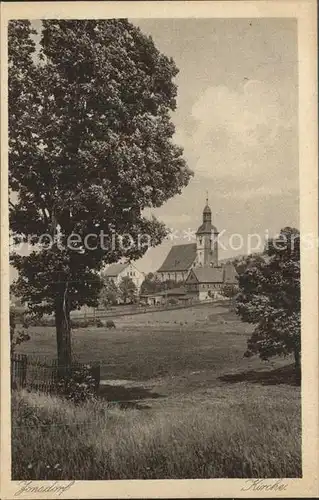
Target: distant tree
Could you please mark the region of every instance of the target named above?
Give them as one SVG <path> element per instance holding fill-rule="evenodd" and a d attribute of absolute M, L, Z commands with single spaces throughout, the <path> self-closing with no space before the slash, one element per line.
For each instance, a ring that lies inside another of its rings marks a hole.
<path fill-rule="evenodd" d="M 232 284 L 229 283 L 224 285 L 221 290 L 221 293 L 224 297 L 229 298 L 229 304 L 231 309 L 233 309 L 234 305 L 234 300 L 238 293 L 239 289 L 238 285 Z"/>
<path fill-rule="evenodd" d="M 104 277 L 103 280 L 103 284 L 102 288 L 100 292 L 100 298 L 99 302 L 101 306 L 107 308 L 108 306 L 117 304 L 120 294 L 120 292 L 118 288 L 112 279 Z"/>
<path fill-rule="evenodd" d="M 182 280 L 177 282 L 173 280 L 168 280 L 162 281 L 153 273 L 149 273 L 146 277 L 142 284 L 141 289 L 141 294 L 149 294 L 156 293 L 182 286 L 184 283 Z"/>
<path fill-rule="evenodd" d="M 239 276 L 239 283 L 240 291 L 237 297 L 236 309 L 242 320 L 256 325 L 254 332 L 248 341 L 246 356 L 257 354 L 264 360 L 276 355 L 285 356 L 293 352 L 297 380 L 300 380 L 301 327 L 300 320 L 300 235 L 297 229 L 287 227 L 282 229 L 278 238 L 269 241 L 266 250 L 268 257 L 267 261 L 260 262 L 249 268 Z"/>
<path fill-rule="evenodd" d="M 124 303 L 132 303 L 136 301 L 137 297 L 137 288 L 135 284 L 132 279 L 128 276 L 124 276 L 121 280 L 119 284 L 119 289 L 120 297 Z"/>
<path fill-rule="evenodd" d="M 161 287 L 162 287 L 162 291 L 175 288 L 179 288 L 179 287 L 183 286 L 184 282 L 183 281 L 165 280 L 167 281 L 163 281 Z"/>
<path fill-rule="evenodd" d="M 43 20 L 38 56 L 34 58 L 35 46 L 29 21 L 10 21 L 8 29 L 9 84 L 9 182 L 11 193 L 10 228 L 16 243 L 29 242 L 29 255 L 11 254 L 11 262 L 20 275 L 11 289 L 27 305 L 31 313 L 39 316 L 52 312 L 55 317 L 58 361 L 60 369 L 71 365 L 71 333 L 70 312 L 84 305 L 97 307 L 102 284 L 99 271 L 107 264 L 124 258 L 134 260 L 146 253 L 148 245 L 138 241 L 139 235 L 147 235 L 149 243 L 154 246 L 160 243 L 167 233 L 165 226 L 154 218 L 150 220 L 143 216 L 145 207 L 158 207 L 182 190 L 192 175 L 182 156 L 182 149 L 173 144 L 174 126 L 170 117 L 176 106 L 177 87 L 173 80 L 178 71 L 173 60 L 160 53 L 151 39 L 125 19 L 93 20 Z M 129 234 L 132 240 L 113 245 L 112 236 Z"/>
<path fill-rule="evenodd" d="M 153 273 L 148 273 L 145 278 L 141 286 L 140 294 L 150 294 L 155 293 L 161 291 L 162 284 L 160 279 Z"/>

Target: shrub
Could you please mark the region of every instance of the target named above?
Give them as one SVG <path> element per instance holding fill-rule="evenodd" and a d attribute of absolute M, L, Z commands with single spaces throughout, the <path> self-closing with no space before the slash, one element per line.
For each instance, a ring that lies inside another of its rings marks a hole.
<path fill-rule="evenodd" d="M 29 314 L 24 314 L 23 318 L 22 319 L 22 324 L 26 329 L 30 326 L 40 326 L 46 327 L 55 326 L 55 319 L 52 317 L 43 317 L 41 318 L 27 315 Z"/>
<path fill-rule="evenodd" d="M 23 316 L 21 319 L 21 323 L 24 329 L 25 328 L 29 328 L 30 324 L 30 320 L 27 316 Z"/>
<path fill-rule="evenodd" d="M 116 328 L 115 324 L 113 320 L 108 320 L 106 323 L 106 327 L 109 328 Z"/>
<path fill-rule="evenodd" d="M 170 298 L 168 301 L 168 304 L 171 305 L 176 305 L 178 304 L 178 300 L 174 298 Z"/>
<path fill-rule="evenodd" d="M 104 325 L 101 319 L 99 318 L 92 318 L 88 319 L 83 319 L 71 320 L 71 327 L 75 329 L 78 328 L 86 328 L 92 326 L 94 326 L 100 328 L 104 326 Z"/>
<path fill-rule="evenodd" d="M 31 317 L 24 313 L 19 315 L 19 322 L 21 322 L 24 328 L 28 328 L 29 326 L 33 326 L 48 327 L 55 326 L 55 319 L 52 317 L 44 317 L 40 318 L 36 317 Z M 83 319 L 71 319 L 71 326 L 73 329 L 82 328 L 86 328 L 90 326 L 94 326 L 99 328 L 105 326 L 100 318 L 85 318 Z"/>
<path fill-rule="evenodd" d="M 73 320 L 72 318 L 71 323 L 71 328 L 75 329 L 80 328 L 86 328 L 94 325 L 94 321 L 87 319 L 83 319 Z"/>
<path fill-rule="evenodd" d="M 96 381 L 92 374 L 92 367 L 89 365 L 82 366 L 75 366 L 72 368 L 71 375 L 67 377 L 60 379 L 57 384 L 57 390 L 60 395 L 71 401 L 76 404 L 82 403 L 88 400 L 91 400 L 95 398 L 96 388 Z"/>
<path fill-rule="evenodd" d="M 11 355 L 14 351 L 16 346 L 26 341 L 30 340 L 30 336 L 27 332 L 23 331 L 16 331 L 16 312 L 15 310 L 11 308 L 10 311 L 10 339 Z"/>
<path fill-rule="evenodd" d="M 39 326 L 46 327 L 55 326 L 55 319 L 52 317 L 45 317 L 39 318 L 35 317 L 31 317 L 25 314 L 19 316 L 20 321 L 25 328 L 27 328 L 30 326 Z M 71 319 L 71 327 L 75 329 L 80 328 L 86 328 L 90 326 L 102 327 L 104 326 L 102 321 L 100 318 L 94 319 L 96 318 L 85 318 L 83 319 Z"/>
<path fill-rule="evenodd" d="M 23 309 L 21 309 L 15 308 L 10 310 L 14 311 L 15 320 L 16 324 L 20 324 L 19 323 L 23 325 L 23 322 L 26 316 L 26 311 Z"/>

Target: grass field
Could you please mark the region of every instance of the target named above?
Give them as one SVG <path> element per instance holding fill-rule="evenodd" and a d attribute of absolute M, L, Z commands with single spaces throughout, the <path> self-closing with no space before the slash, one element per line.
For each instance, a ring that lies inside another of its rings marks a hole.
<path fill-rule="evenodd" d="M 100 328 L 78 329 L 73 332 L 73 351 L 80 361 L 100 361 L 102 378 L 100 403 L 78 409 L 46 396 L 31 394 L 16 395 L 13 404 L 13 474 L 16 479 L 29 478 L 93 479 L 219 477 L 297 477 L 301 475 L 301 457 L 300 388 L 295 386 L 290 359 L 276 359 L 266 364 L 257 358 L 244 359 L 243 354 L 251 327 L 243 323 L 223 305 L 206 305 L 185 309 L 115 318 L 116 330 Z M 55 357 L 55 332 L 53 328 L 30 328 L 31 340 L 20 347 L 20 352 Z M 33 422 L 46 422 L 51 425 L 41 427 L 34 425 L 31 429 L 22 424 L 30 417 L 21 418 L 21 414 L 29 415 Z M 46 464 L 46 457 L 50 457 L 50 464 Z"/>

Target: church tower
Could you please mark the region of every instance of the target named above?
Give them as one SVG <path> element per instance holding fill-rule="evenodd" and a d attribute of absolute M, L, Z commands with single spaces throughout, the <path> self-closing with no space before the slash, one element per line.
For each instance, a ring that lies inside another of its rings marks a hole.
<path fill-rule="evenodd" d="M 201 225 L 198 229 L 196 233 L 196 267 L 218 266 L 218 232 L 215 226 L 212 225 L 212 213 L 210 208 L 208 204 L 208 195 L 206 199 L 206 204 L 203 211 L 203 221 Z"/>

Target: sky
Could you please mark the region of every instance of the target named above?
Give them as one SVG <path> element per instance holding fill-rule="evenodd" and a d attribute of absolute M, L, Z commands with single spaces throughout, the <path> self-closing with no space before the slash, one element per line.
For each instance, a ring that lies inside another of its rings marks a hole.
<path fill-rule="evenodd" d="M 146 34 L 151 35 L 158 49 L 165 54 L 172 57 L 180 70 L 176 80 L 178 87 L 177 109 L 172 118 L 176 127 L 175 142 L 184 148 L 184 156 L 195 175 L 181 195 L 170 200 L 154 213 L 170 227 L 175 229 L 180 237 L 165 241 L 161 246 L 150 250 L 138 263 L 142 270 L 158 268 L 171 245 L 186 243 L 184 230 L 191 228 L 196 230 L 200 223 L 207 190 L 214 224 L 219 231 L 224 231 L 224 247 L 220 252 L 221 259 L 240 253 L 246 253 L 248 234 L 275 235 L 285 226 L 299 227 L 298 130 L 298 78 L 297 25 L 294 19 L 156 19 L 133 20 Z M 233 233 L 241 233 L 244 246 L 235 251 L 235 239 L 229 240 Z"/>
<path fill-rule="evenodd" d="M 213 223 L 223 234 L 224 247 L 220 251 L 220 257 L 225 258 L 247 252 L 247 239 L 249 234 L 276 235 L 285 226 L 299 227 L 298 132 L 298 65 L 296 20 L 287 18 L 239 19 L 216 19 L 135 19 L 131 21 L 152 37 L 158 49 L 164 54 L 173 58 L 180 71 L 175 81 L 178 87 L 177 110 L 171 115 L 176 128 L 174 139 L 176 143 L 184 148 L 184 156 L 194 175 L 182 194 L 171 199 L 161 207 L 151 211 L 174 231 L 175 237 L 169 238 L 156 248 L 152 248 L 135 264 L 143 272 L 154 271 L 160 267 L 172 244 L 194 243 L 194 238 L 187 237 L 200 226 L 207 191 L 212 214 Z M 241 234 L 244 245 L 237 249 L 231 247 L 229 239 L 234 232 Z"/>

